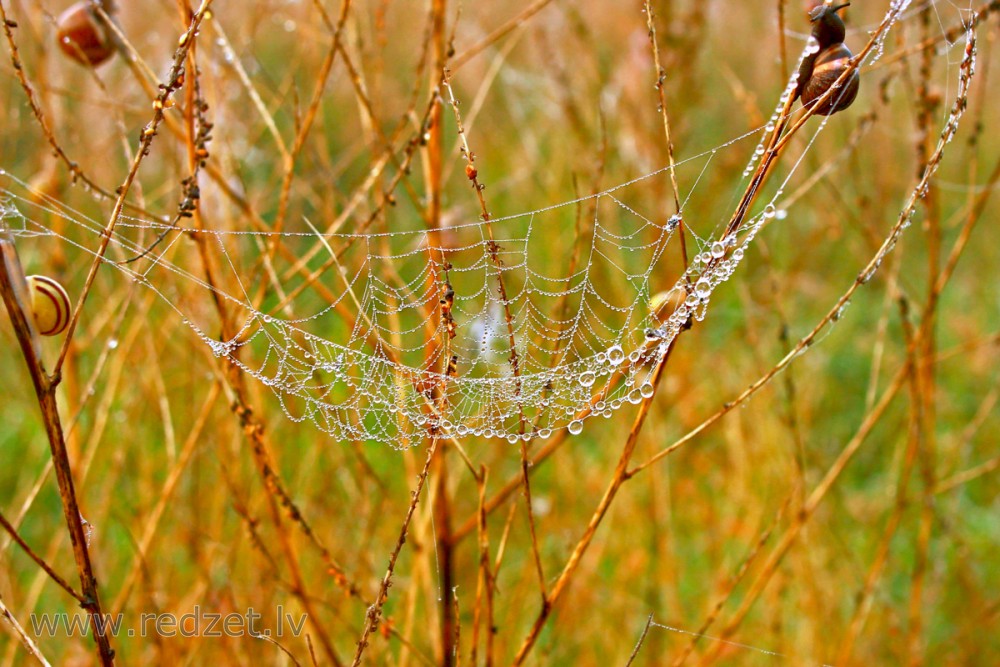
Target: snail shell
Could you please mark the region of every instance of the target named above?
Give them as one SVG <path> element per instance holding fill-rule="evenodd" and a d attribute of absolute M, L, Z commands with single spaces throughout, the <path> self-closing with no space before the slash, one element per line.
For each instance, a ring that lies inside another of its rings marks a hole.
<path fill-rule="evenodd" d="M 87 1 L 83 0 L 69 7 L 56 20 L 58 45 L 66 55 L 83 65 L 94 67 L 104 62 L 114 54 L 114 47 L 107 33 Z"/>
<path fill-rule="evenodd" d="M 54 336 L 65 330 L 70 320 L 71 304 L 69 297 L 65 289 L 56 281 L 50 277 L 39 275 L 26 276 L 30 297 L 30 304 L 36 327 L 41 335 L 48 336 Z"/>
<path fill-rule="evenodd" d="M 831 46 L 819 53 L 814 62 L 811 74 L 802 90 L 801 97 L 804 106 L 810 106 L 834 84 L 848 65 L 853 55 L 842 42 Z M 849 107 L 855 99 L 859 90 L 860 78 L 856 69 L 844 84 L 842 88 L 815 109 L 815 113 L 822 115 L 830 115 Z"/>

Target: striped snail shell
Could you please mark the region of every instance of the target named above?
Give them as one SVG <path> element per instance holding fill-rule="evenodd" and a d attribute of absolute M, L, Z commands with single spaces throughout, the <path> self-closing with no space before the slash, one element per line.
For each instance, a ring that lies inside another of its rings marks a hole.
<path fill-rule="evenodd" d="M 56 281 L 50 277 L 39 275 L 32 275 L 26 277 L 30 298 L 30 304 L 36 327 L 41 335 L 48 336 L 54 336 L 65 330 L 70 320 L 71 304 L 69 297 L 65 289 Z"/>
<path fill-rule="evenodd" d="M 818 51 L 806 57 L 800 67 L 798 79 L 798 92 L 804 106 L 808 107 L 829 90 L 848 66 L 853 54 L 843 43 L 846 33 L 846 26 L 836 12 L 850 4 L 849 2 L 834 6 L 824 4 L 817 7 L 810 13 L 810 19 L 814 24 L 812 35 L 818 44 Z M 851 105 L 857 96 L 860 80 L 856 69 L 839 90 L 834 92 L 825 102 L 815 108 L 815 113 L 821 115 L 829 115 L 845 109 Z"/>

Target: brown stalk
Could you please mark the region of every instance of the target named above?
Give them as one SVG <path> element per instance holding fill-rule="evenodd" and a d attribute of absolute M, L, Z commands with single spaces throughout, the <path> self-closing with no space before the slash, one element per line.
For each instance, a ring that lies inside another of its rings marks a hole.
<path fill-rule="evenodd" d="M 103 613 L 82 521 L 83 516 L 77 501 L 72 472 L 56 398 L 57 376 L 50 376 L 45 369 L 39 342 L 39 335 L 30 312 L 27 284 L 10 234 L 5 223 L 0 223 L 0 294 L 5 304 L 32 380 L 48 439 L 60 497 L 81 584 L 81 606 L 87 611 L 92 635 L 97 643 L 99 660 L 105 666 L 113 665 L 115 655 L 105 630 L 106 618 Z"/>
<path fill-rule="evenodd" d="M 520 359 L 517 351 L 513 316 L 511 311 L 504 279 L 502 263 L 499 257 L 500 248 L 495 239 L 491 218 L 483 193 L 484 186 L 479 180 L 474 154 L 469 145 L 459 109 L 448 75 L 445 73 L 442 84 L 447 91 L 455 117 L 458 135 L 461 143 L 461 150 L 466 160 L 466 174 L 472 185 L 480 205 L 481 217 L 487 231 L 487 252 L 495 268 L 498 293 L 503 309 L 507 329 L 509 349 L 509 361 L 515 384 L 514 400 L 517 401 L 519 418 L 519 434 L 524 435 L 526 431 L 527 421 L 521 397 L 521 376 Z M 538 545 L 536 525 L 532 504 L 527 447 L 527 442 L 521 437 L 520 444 L 522 482 L 535 566 L 538 577 L 540 593 L 544 604 L 547 597 L 545 578 Z"/>
<path fill-rule="evenodd" d="M 28 653 L 40 663 L 44 667 L 49 667 L 51 663 L 46 659 L 32 637 L 28 634 L 9 610 L 4 602 L 2 596 L 0 596 L 0 618 L 7 622 Z"/>
<path fill-rule="evenodd" d="M 655 86 L 658 98 L 658 106 L 661 116 L 668 158 L 670 182 L 675 214 L 680 216 L 681 212 L 678 183 L 676 178 L 675 167 L 674 145 L 671 136 L 669 116 L 664 87 L 667 74 L 661 63 L 660 54 L 653 11 L 649 0 L 644 0 L 644 10 L 653 56 L 656 79 Z M 689 264 L 683 218 L 679 218 L 677 232 L 680 238 L 680 245 L 682 265 L 686 271 Z"/>
<path fill-rule="evenodd" d="M 81 603 L 85 602 L 85 598 L 73 589 L 70 584 L 63 579 L 44 559 L 35 552 L 19 534 L 16 529 L 1 512 L 0 515 L 0 525 L 10 535 L 11 539 L 21 547 L 22 551 L 27 555 L 61 588 Z"/>
<path fill-rule="evenodd" d="M 631 477 L 628 467 L 638 441 L 639 435 L 655 396 L 655 390 L 653 395 L 643 400 L 639 407 L 611 480 L 593 513 L 583 534 L 576 544 L 550 591 L 543 599 L 543 603 L 528 634 L 521 644 L 513 661 L 513 665 L 523 664 L 560 598 L 568 587 L 610 506 L 623 483 Z M 652 373 L 652 383 L 655 389 L 658 385 L 667 361 L 673 348 L 672 343 L 670 349 L 657 363 Z"/>
<path fill-rule="evenodd" d="M 397 560 L 407 538 L 408 529 L 417 505 L 439 442 L 438 438 L 432 438 L 424 465 L 418 477 L 416 486 L 411 494 L 412 498 L 403 521 L 396 544 L 390 555 L 387 570 L 381 581 L 375 600 L 366 612 L 364 628 L 357 644 L 357 650 L 351 667 L 360 665 L 371 634 L 378 626 L 381 620 L 383 607 L 388 598 L 388 591 L 391 586 Z"/>

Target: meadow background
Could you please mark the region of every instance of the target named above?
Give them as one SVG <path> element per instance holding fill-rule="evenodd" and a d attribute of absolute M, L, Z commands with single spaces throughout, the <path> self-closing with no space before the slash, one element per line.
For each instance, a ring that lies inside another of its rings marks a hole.
<path fill-rule="evenodd" d="M 807 146 L 801 137 L 789 148 L 804 161 L 784 192 L 788 216 L 766 227 L 732 280 L 715 292 L 708 317 L 680 336 L 652 402 L 587 422 L 582 435 L 529 444 L 533 537 L 520 481 L 522 461 L 518 446 L 469 438 L 437 451 L 364 659 L 367 664 L 510 664 L 521 653 L 525 664 L 830 664 L 993 665 L 1000 661 L 1000 409 L 1000 296 L 997 291 L 1000 143 L 997 131 L 1000 2 L 913 2 L 888 37 L 881 60 L 862 69 L 861 94 Z M 215 2 L 192 51 L 200 74 L 187 73 L 128 195 L 132 205 L 168 218 L 176 212 L 193 164 L 204 157 L 195 223 L 229 229 L 332 220 L 347 209 L 346 230 L 444 227 L 480 217 L 450 107 L 438 105 L 428 132 L 422 120 L 446 66 L 492 214 L 518 213 L 569 200 L 656 171 L 669 163 L 662 110 L 666 110 L 676 160 L 720 148 L 706 172 L 678 170 L 687 222 L 707 232 L 728 218 L 747 181 L 741 175 L 758 137 L 727 145 L 768 118 L 809 32 L 802 2 L 654 1 L 655 52 L 642 2 Z M 166 304 L 110 267 L 101 267 L 69 351 L 58 396 L 81 510 L 94 531 L 89 545 L 105 611 L 122 611 L 128 628 L 144 613 L 258 610 L 272 626 L 274 609 L 310 614 L 305 636 L 272 643 L 254 638 L 113 638 L 120 664 L 350 664 L 398 539 L 428 444 L 402 452 L 375 442 L 340 442 L 285 417 L 272 393 L 215 357 Z M 95 70 L 72 62 L 56 49 L 54 19 L 68 2 L 4 1 L 25 74 L 63 159 L 56 157 L 18 79 L 5 40 L 0 68 L 0 168 L 103 223 L 114 202 L 71 183 L 69 160 L 108 194 L 122 183 L 193 8 L 185 2 L 121 3 L 117 16 L 135 61 L 118 56 Z M 72 585 L 79 584 L 38 406 L 7 316 L 0 325 L 0 512 L 26 543 Z M 953 104 L 965 40 L 959 25 L 979 11 L 977 70 L 960 130 L 896 249 L 833 324 L 748 400 L 732 403 L 806 337 L 851 286 L 887 236 L 926 163 Z M 0 600 L 24 628 L 31 613 L 78 612 L 78 605 L 4 532 L 0 534 Z M 72 245 L 44 237 L 18 241 L 26 271 L 53 275 L 78 297 L 92 258 Z M 36 638 L 51 664 L 94 664 L 98 656 L 89 638 Z M 157 288 L 186 310 L 214 317 L 211 293 L 195 283 L 165 276 Z M 858 0 L 847 12 L 849 47 L 860 50 L 890 2 Z M 672 214 L 671 181 L 664 175 L 632 190 L 636 205 Z M 32 663 L 16 633 L 2 623 L 0 665 Z M 196 242 L 183 242 L 171 259 L 205 276 Z M 576 232 L 571 221 L 537 232 L 557 248 Z M 207 144 L 196 137 L 195 96 L 213 127 Z M 634 476 L 614 474 L 628 443 Z M 617 492 L 605 513 L 594 513 L 609 486 Z M 47 364 L 58 354 L 59 338 L 44 343 Z M 654 57 L 662 66 L 662 108 Z"/>

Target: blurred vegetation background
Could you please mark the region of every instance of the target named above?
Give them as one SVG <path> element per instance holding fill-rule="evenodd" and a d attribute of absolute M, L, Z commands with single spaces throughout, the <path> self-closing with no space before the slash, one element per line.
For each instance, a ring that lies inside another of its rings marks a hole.
<path fill-rule="evenodd" d="M 1000 659 L 999 411 L 1000 303 L 997 288 L 1000 138 L 996 131 L 999 2 L 911 2 L 889 35 L 881 58 L 863 67 L 860 98 L 820 132 L 797 135 L 768 192 L 802 159 L 779 200 L 788 215 L 766 227 L 734 277 L 714 294 L 708 317 L 679 338 L 636 440 L 630 466 L 640 465 L 679 441 L 683 445 L 624 480 L 606 515 L 593 515 L 613 479 L 638 407 L 587 422 L 582 435 L 529 445 L 534 538 L 525 509 L 519 447 L 471 438 L 442 444 L 401 549 L 380 624 L 363 656 L 368 664 L 504 664 L 522 658 L 527 664 L 996 664 Z M 559 203 L 650 173 L 669 164 L 647 17 L 642 3 L 300 1 L 215 2 L 196 39 L 188 70 L 127 198 L 137 208 L 168 219 L 178 211 L 193 164 L 204 157 L 195 223 L 218 229 L 304 228 L 302 219 L 327 224 L 346 212 L 344 231 L 417 229 L 479 220 L 480 206 L 470 185 L 451 109 L 429 107 L 447 66 L 491 214 L 508 215 Z M 380 443 L 336 442 L 310 425 L 290 422 L 272 393 L 217 359 L 168 304 L 110 267 L 100 268 L 69 351 L 59 397 L 81 510 L 94 531 L 90 547 L 105 610 L 124 613 L 124 627 L 138 628 L 140 613 L 259 612 L 273 631 L 275 609 L 308 614 L 307 636 L 276 639 L 285 650 L 253 637 L 114 637 L 120 664 L 350 664 L 404 521 L 428 443 L 402 453 Z M 760 134 L 728 144 L 767 122 L 809 33 L 803 3 L 665 0 L 651 4 L 675 159 L 717 151 L 705 171 L 694 161 L 677 169 L 686 223 L 705 234 L 725 223 L 748 182 L 742 174 Z M 186 2 L 121 3 L 113 15 L 127 44 L 96 69 L 72 61 L 57 48 L 57 18 L 70 2 L 3 2 L 23 68 L 53 138 L 88 179 L 111 194 L 124 180 L 193 7 Z M 38 407 L 12 327 L 0 323 L 0 509 L 26 542 L 72 585 L 78 582 Z M 30 107 L 5 43 L 0 72 L 0 168 L 104 224 L 114 203 L 73 181 Z M 856 292 L 840 318 L 748 400 L 729 405 L 809 334 L 851 286 L 889 233 L 924 168 L 955 100 L 967 21 L 979 11 L 977 72 L 961 126 L 909 228 L 871 281 Z M 0 599 L 25 629 L 32 613 L 78 612 L 77 606 L 6 533 L 0 535 Z M 51 237 L 20 238 L 17 246 L 27 272 L 53 275 L 78 298 L 93 255 Z M 208 289 L 166 273 L 154 287 L 182 310 L 223 327 Z M 885 2 L 857 2 L 846 10 L 848 46 L 859 52 L 890 6 Z M 91 639 L 35 637 L 52 664 L 87 664 L 97 660 Z M 637 207 L 672 214 L 671 182 L 664 174 L 629 190 Z M 171 260 L 203 278 L 207 261 L 194 242 L 182 240 Z M 0 665 L 31 663 L 19 638 L 3 624 Z M 212 139 L 202 146 L 195 136 L 194 95 L 202 96 Z M 98 240 L 54 217 L 40 221 L 95 250 Z M 569 222 L 536 232 L 556 249 L 575 231 Z M 44 341 L 47 364 L 58 354 L 58 339 Z M 245 267 L 255 271 L 259 249 L 248 246 Z"/>

